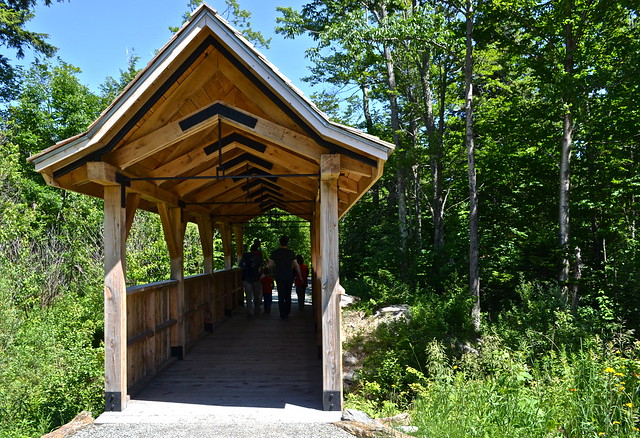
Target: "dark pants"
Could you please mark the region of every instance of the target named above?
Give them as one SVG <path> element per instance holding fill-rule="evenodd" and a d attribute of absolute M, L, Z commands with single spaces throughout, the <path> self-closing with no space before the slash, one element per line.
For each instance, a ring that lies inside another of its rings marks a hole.
<path fill-rule="evenodd" d="M 276 278 L 276 283 L 278 294 L 278 303 L 280 315 L 281 318 L 287 318 L 290 313 L 291 309 L 291 297 L 293 278 L 289 277 L 290 278 Z"/>
<path fill-rule="evenodd" d="M 272 305 L 272 294 L 270 293 L 268 294 L 263 294 L 264 305 L 264 309 L 266 313 L 270 313 Z"/>
<path fill-rule="evenodd" d="M 304 306 L 305 297 L 306 289 L 306 285 L 302 286 L 296 286 L 296 291 L 298 299 L 298 308 L 303 310 Z"/>

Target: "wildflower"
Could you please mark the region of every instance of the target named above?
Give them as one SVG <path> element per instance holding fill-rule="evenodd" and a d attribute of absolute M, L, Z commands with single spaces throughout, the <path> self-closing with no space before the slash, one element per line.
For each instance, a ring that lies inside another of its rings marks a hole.
<path fill-rule="evenodd" d="M 569 391 L 574 392 L 576 391 L 576 388 L 570 388 Z"/>
<path fill-rule="evenodd" d="M 633 408 L 633 403 L 631 402 L 627 403 L 623 406 L 626 406 L 630 408 Z"/>
<path fill-rule="evenodd" d="M 612 424 L 614 425 L 621 424 L 619 421 L 613 421 Z"/>
<path fill-rule="evenodd" d="M 618 373 L 620 372 L 614 374 L 617 376 L 624 376 L 624 374 L 622 373 Z"/>
<path fill-rule="evenodd" d="M 611 368 L 612 367 L 607 367 L 604 371 L 604 372 L 609 373 L 614 373 L 616 372 L 615 369 Z"/>

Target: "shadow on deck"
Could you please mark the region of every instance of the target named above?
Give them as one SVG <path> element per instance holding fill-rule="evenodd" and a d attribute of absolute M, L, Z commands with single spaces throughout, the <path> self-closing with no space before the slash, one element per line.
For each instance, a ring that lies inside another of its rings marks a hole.
<path fill-rule="evenodd" d="M 340 413 L 322 411 L 322 361 L 318 356 L 312 307 L 307 303 L 303 311 L 298 310 L 297 300 L 293 298 L 292 311 L 288 319 L 281 321 L 278 311 L 277 298 L 274 294 L 273 312 L 248 318 L 241 310 L 228 319 L 191 349 L 184 360 L 174 362 L 128 402 L 128 408 L 121 412 L 107 412 L 98 417 L 97 423 L 124 422 L 149 422 L 212 421 L 224 423 L 240 416 L 257 421 L 276 422 L 330 422 L 339 420 Z"/>

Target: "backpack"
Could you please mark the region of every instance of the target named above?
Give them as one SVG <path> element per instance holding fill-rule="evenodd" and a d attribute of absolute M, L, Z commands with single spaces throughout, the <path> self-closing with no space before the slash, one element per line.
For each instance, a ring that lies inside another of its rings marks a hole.
<path fill-rule="evenodd" d="M 261 262 L 260 257 L 255 254 L 251 252 L 246 252 L 248 253 L 243 254 L 240 264 L 240 268 L 242 269 L 242 274 L 243 280 L 254 282 L 259 281 L 260 277 L 260 272 Z"/>

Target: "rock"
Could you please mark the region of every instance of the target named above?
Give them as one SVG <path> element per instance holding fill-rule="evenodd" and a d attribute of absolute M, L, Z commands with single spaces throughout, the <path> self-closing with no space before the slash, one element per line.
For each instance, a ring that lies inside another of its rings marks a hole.
<path fill-rule="evenodd" d="M 478 350 L 472 347 L 467 343 L 458 343 L 458 349 L 464 353 L 469 354 L 477 355 L 479 354 Z"/>
<path fill-rule="evenodd" d="M 349 352 L 345 353 L 345 354 L 343 358 L 343 362 L 345 365 L 349 365 L 354 366 L 358 364 L 358 359 L 353 353 Z"/>
<path fill-rule="evenodd" d="M 376 420 L 386 425 L 391 427 L 402 426 L 409 426 L 411 423 L 411 416 L 407 413 L 402 413 L 392 417 L 388 417 L 382 418 Z"/>
<path fill-rule="evenodd" d="M 360 301 L 360 297 L 352 296 L 347 294 L 343 294 L 339 297 L 341 298 L 340 303 L 340 307 L 342 308 L 346 308 L 355 304 Z"/>
<path fill-rule="evenodd" d="M 342 421 L 353 421 L 365 423 L 372 423 L 375 421 L 365 413 L 361 411 L 353 409 L 345 409 L 342 416 Z"/>
<path fill-rule="evenodd" d="M 65 438 L 70 436 L 74 434 L 81 429 L 93 423 L 94 419 L 91 412 L 83 411 L 76 416 L 73 420 L 56 430 L 42 436 L 41 438 Z"/>
<path fill-rule="evenodd" d="M 346 385 L 351 385 L 356 382 L 358 378 L 355 370 L 349 370 L 351 371 L 344 372 L 343 375 L 343 380 Z"/>
<path fill-rule="evenodd" d="M 412 438 L 411 436 L 388 427 L 380 423 L 375 422 L 365 423 L 357 421 L 341 421 L 333 424 L 359 438 Z"/>
<path fill-rule="evenodd" d="M 417 426 L 397 426 L 396 429 L 402 432 L 404 432 L 410 434 L 417 433 L 419 429 Z"/>
<path fill-rule="evenodd" d="M 375 318 L 380 319 L 385 319 L 398 320 L 402 318 L 409 320 L 411 316 L 411 310 L 409 306 L 404 304 L 400 305 L 396 305 L 388 306 L 378 310 L 374 316 Z"/>

